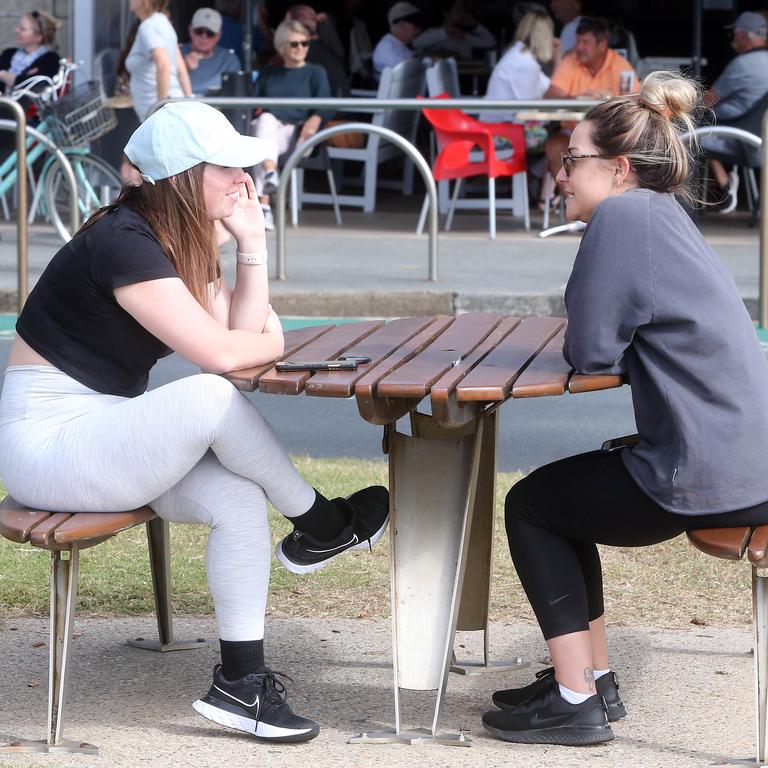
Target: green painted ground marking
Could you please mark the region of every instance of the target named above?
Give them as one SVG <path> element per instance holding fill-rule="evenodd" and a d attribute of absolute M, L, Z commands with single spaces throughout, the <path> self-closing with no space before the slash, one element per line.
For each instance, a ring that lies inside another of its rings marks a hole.
<path fill-rule="evenodd" d="M 364 320 L 367 318 L 347 318 L 293 317 L 281 317 L 281 322 L 285 331 L 303 327 L 333 324 L 344 324 Z M 0 338 L 12 338 L 15 334 L 15 326 L 17 315 L 12 313 L 0 313 Z"/>

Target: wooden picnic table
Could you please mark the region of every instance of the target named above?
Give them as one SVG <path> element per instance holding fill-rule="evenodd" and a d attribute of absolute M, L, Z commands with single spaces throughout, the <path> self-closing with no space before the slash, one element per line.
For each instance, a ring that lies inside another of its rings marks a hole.
<path fill-rule="evenodd" d="M 614 388 L 624 383 L 619 376 L 576 376 L 561 356 L 566 320 L 553 317 L 518 318 L 494 314 L 471 313 L 458 316 L 426 316 L 302 328 L 287 333 L 284 359 L 312 361 L 346 356 L 369 356 L 372 361 L 351 372 L 279 372 L 270 364 L 226 375 L 240 390 L 289 395 L 354 398 L 361 417 L 384 428 L 384 448 L 389 460 L 391 518 L 390 522 L 395 724 L 393 733 L 365 733 L 355 741 L 416 743 L 426 741 L 469 745 L 465 735 L 438 735 L 438 724 L 449 671 L 489 670 L 488 619 L 496 466 L 497 408 L 507 400 Z M 430 729 L 402 730 L 399 697 L 400 688 L 437 692 Z M 484 631 L 484 661 L 456 664 L 452 651 L 456 629 Z"/>

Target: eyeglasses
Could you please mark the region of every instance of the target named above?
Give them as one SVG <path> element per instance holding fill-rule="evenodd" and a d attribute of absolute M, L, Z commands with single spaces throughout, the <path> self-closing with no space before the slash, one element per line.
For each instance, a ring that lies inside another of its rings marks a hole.
<path fill-rule="evenodd" d="M 300 47 L 300 46 L 305 48 L 309 47 L 309 40 L 302 40 L 300 41 L 289 41 L 288 44 L 291 48 L 296 49 Z"/>
<path fill-rule="evenodd" d="M 560 153 L 562 166 L 567 177 L 570 177 L 575 161 L 583 159 L 596 158 L 605 158 L 605 156 L 601 154 L 572 154 Z"/>
<path fill-rule="evenodd" d="M 215 37 L 217 33 L 207 28 L 195 28 L 192 30 L 195 35 L 200 36 L 211 38 Z"/>

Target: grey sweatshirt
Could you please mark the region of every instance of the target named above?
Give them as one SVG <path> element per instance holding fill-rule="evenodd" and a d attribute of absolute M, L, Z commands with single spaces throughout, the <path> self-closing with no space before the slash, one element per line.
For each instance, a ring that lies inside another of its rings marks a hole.
<path fill-rule="evenodd" d="M 746 508 L 768 500 L 768 365 L 732 276 L 672 195 L 637 189 L 607 199 L 597 207 L 584 234 L 564 296 L 569 318 L 564 350 L 565 359 L 580 373 L 623 373 L 629 376 L 640 443 L 621 455 L 628 470 L 643 491 L 666 510 L 689 515 L 719 513 Z"/>

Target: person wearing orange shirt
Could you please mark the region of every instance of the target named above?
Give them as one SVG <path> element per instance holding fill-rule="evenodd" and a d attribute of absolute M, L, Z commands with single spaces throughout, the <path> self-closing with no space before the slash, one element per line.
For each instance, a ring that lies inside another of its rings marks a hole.
<path fill-rule="evenodd" d="M 639 82 L 632 66 L 628 60 L 609 47 L 610 24 L 605 19 L 585 16 L 581 18 L 576 34 L 576 46 L 564 56 L 552 75 L 551 83 L 544 97 L 549 98 L 589 97 L 603 99 L 622 94 L 636 92 L 639 87 Z M 561 153 L 567 150 L 570 134 L 569 130 L 552 134 L 546 144 L 546 152 L 548 169 L 554 180 L 561 165 Z"/>

